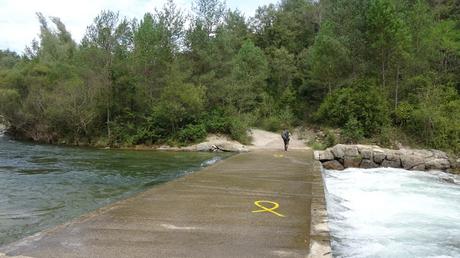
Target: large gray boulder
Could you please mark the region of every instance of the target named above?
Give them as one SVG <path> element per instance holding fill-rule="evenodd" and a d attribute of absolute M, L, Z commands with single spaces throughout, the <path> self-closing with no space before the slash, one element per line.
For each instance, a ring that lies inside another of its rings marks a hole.
<path fill-rule="evenodd" d="M 215 143 L 215 145 L 219 151 L 220 150 L 226 152 L 248 152 L 248 150 L 246 146 L 239 143 L 233 142 L 222 142 L 220 143 Z"/>
<path fill-rule="evenodd" d="M 321 162 L 325 161 L 334 160 L 334 156 L 331 150 L 327 149 L 328 150 L 320 151 L 315 151 L 314 153 L 316 161 L 317 160 L 321 161 Z"/>
<path fill-rule="evenodd" d="M 360 166 L 362 159 L 359 157 L 351 157 L 345 156 L 344 161 L 343 159 L 343 164 L 345 168 L 356 168 L 360 167 Z"/>
<path fill-rule="evenodd" d="M 399 168 L 401 168 L 401 161 L 399 159 L 395 160 L 386 160 L 386 159 L 381 163 L 381 167 Z"/>
<path fill-rule="evenodd" d="M 447 160 L 449 159 L 448 155 L 444 152 L 439 150 L 432 149 L 431 151 L 433 154 L 434 158 L 439 159 L 443 159 Z"/>
<path fill-rule="evenodd" d="M 421 171 L 425 171 L 426 169 L 426 168 L 425 164 L 419 164 L 421 165 L 417 165 L 411 168 L 410 170 Z"/>
<path fill-rule="evenodd" d="M 362 158 L 365 159 L 372 160 L 373 158 L 373 151 L 371 147 L 365 146 L 358 146 L 358 150 Z"/>
<path fill-rule="evenodd" d="M 381 149 L 373 149 L 373 161 L 378 164 L 381 164 L 386 157 L 386 156 L 385 152 Z"/>
<path fill-rule="evenodd" d="M 427 161 L 426 160 L 425 166 L 427 170 L 445 170 L 450 168 L 450 162 L 446 159 L 438 158 L 434 158 L 436 159 L 431 159 Z"/>
<path fill-rule="evenodd" d="M 386 150 L 386 155 L 385 159 L 389 161 L 400 161 L 400 159 L 401 153 L 399 151 L 395 150 Z"/>
<path fill-rule="evenodd" d="M 358 147 L 354 145 L 345 145 L 344 152 L 344 156 L 349 157 L 360 157 L 360 154 L 358 150 Z"/>
<path fill-rule="evenodd" d="M 415 167 L 420 166 L 425 164 L 425 159 L 421 156 L 414 154 L 408 154 L 406 155 L 401 155 L 401 163 L 403 168 L 406 169 L 410 170 L 414 168 Z"/>
<path fill-rule="evenodd" d="M 335 145 L 331 150 L 336 159 L 343 159 L 343 158 L 345 155 L 345 151 L 346 145 L 340 144 L 336 145 Z"/>
<path fill-rule="evenodd" d="M 368 168 L 376 168 L 380 166 L 373 161 L 373 160 L 368 159 L 364 159 L 361 161 L 360 168 L 370 169 Z"/>
<path fill-rule="evenodd" d="M 196 151 L 203 152 L 212 151 L 213 149 L 213 144 L 212 144 L 208 142 L 204 142 L 202 143 L 201 143 L 197 145 L 196 146 Z"/>
<path fill-rule="evenodd" d="M 333 169 L 341 168 L 342 165 L 345 168 L 353 167 L 370 168 L 380 167 L 403 168 L 409 170 L 446 170 L 457 171 L 460 166 L 460 161 L 455 158 L 449 158 L 446 153 L 438 150 L 426 150 L 406 149 L 394 150 L 381 148 L 377 146 L 359 145 L 349 145 L 340 144 L 321 152 L 315 152 L 315 159 L 327 164 L 328 167 L 336 167 Z"/>
<path fill-rule="evenodd" d="M 451 157 L 447 160 L 449 160 L 451 168 L 453 169 L 460 168 L 460 158 L 458 159 L 454 157 Z"/>

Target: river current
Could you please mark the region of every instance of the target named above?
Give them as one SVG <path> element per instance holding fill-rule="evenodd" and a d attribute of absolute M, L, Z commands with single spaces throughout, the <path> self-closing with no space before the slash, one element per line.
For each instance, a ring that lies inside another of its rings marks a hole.
<path fill-rule="evenodd" d="M 456 184 L 455 180 L 445 181 L 447 174 L 440 172 L 407 171 L 400 169 L 378 168 L 376 169 L 348 169 L 344 171 L 324 171 L 325 175 L 327 205 L 334 257 L 378 257 L 407 258 L 436 257 L 440 258 L 453 257 L 460 257 L 460 185 Z"/>
<path fill-rule="evenodd" d="M 0 246 L 62 223 L 103 206 L 132 195 L 160 183 L 166 182 L 214 163 L 219 160 L 228 156 L 228 154 L 143 151 L 103 150 L 87 148 L 76 148 L 34 144 L 15 141 L 0 135 Z"/>

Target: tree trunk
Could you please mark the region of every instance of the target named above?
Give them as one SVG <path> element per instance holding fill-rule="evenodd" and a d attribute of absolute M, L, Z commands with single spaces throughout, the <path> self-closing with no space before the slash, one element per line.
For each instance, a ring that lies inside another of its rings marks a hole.
<path fill-rule="evenodd" d="M 107 103 L 107 111 L 106 109 L 107 113 L 106 115 L 107 121 L 106 119 L 107 127 L 107 135 L 109 142 L 111 137 L 110 122 L 110 112 L 109 103 Z"/>
<path fill-rule="evenodd" d="M 385 88 L 386 84 L 385 79 L 385 57 L 384 50 L 382 47 L 382 62 L 381 66 L 382 72 L 381 70 L 382 76 L 382 88 Z"/>
<path fill-rule="evenodd" d="M 395 96 L 395 110 L 397 109 L 398 105 L 398 101 L 399 101 L 398 97 L 399 93 L 399 82 L 400 70 L 400 66 L 399 62 L 397 66 L 396 79 Z"/>

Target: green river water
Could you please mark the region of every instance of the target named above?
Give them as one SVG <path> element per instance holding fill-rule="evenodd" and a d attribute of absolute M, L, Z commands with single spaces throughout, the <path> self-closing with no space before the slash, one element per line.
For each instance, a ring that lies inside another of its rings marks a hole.
<path fill-rule="evenodd" d="M 211 164 L 229 155 L 227 154 L 142 151 L 104 150 L 43 145 L 13 141 L 5 136 L 0 136 L 0 246 L 62 223 L 120 199 L 127 197 L 160 183 L 166 182 Z"/>

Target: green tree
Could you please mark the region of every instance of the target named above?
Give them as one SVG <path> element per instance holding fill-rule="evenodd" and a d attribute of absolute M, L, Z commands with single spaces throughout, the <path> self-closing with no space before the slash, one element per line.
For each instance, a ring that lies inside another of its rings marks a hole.
<path fill-rule="evenodd" d="M 396 69 L 399 70 L 399 62 L 403 57 L 407 42 L 407 29 L 404 23 L 393 4 L 390 0 L 378 0 L 370 2 L 370 4 L 367 19 L 368 28 L 367 29 L 367 38 L 369 41 L 371 49 L 370 55 L 374 56 L 376 66 L 379 67 L 379 75 L 382 87 L 384 88 L 387 84 L 389 71 L 396 61 Z"/>
<path fill-rule="evenodd" d="M 343 84 L 343 82 L 351 72 L 349 61 L 349 56 L 348 49 L 335 37 L 331 23 L 323 23 L 321 29 L 316 38 L 314 45 L 309 49 L 307 58 L 306 59 L 311 78 L 315 80 L 320 81 L 327 87 L 329 95 L 331 94 L 333 89 Z"/>
<path fill-rule="evenodd" d="M 268 76 L 268 63 L 264 55 L 262 50 L 255 46 L 251 41 L 247 41 L 243 45 L 233 60 L 232 81 L 231 87 L 228 91 L 230 94 L 228 98 L 229 104 L 234 105 L 239 113 L 244 113 L 253 111 L 257 108 L 264 90 L 265 82 Z"/>
<path fill-rule="evenodd" d="M 93 24 L 88 27 L 82 42 L 83 51 L 87 51 L 86 58 L 91 59 L 84 61 L 91 64 L 89 69 L 94 69 L 98 71 L 98 78 L 93 78 L 98 81 L 100 91 L 101 105 L 105 110 L 105 126 L 107 130 L 107 136 L 110 141 L 111 136 L 111 132 L 110 128 L 112 111 L 114 105 L 113 98 L 113 69 L 115 57 L 119 55 L 123 56 L 132 46 L 132 29 L 128 20 L 124 19 L 120 20 L 119 14 L 111 11 L 102 11 L 94 20 Z"/>

